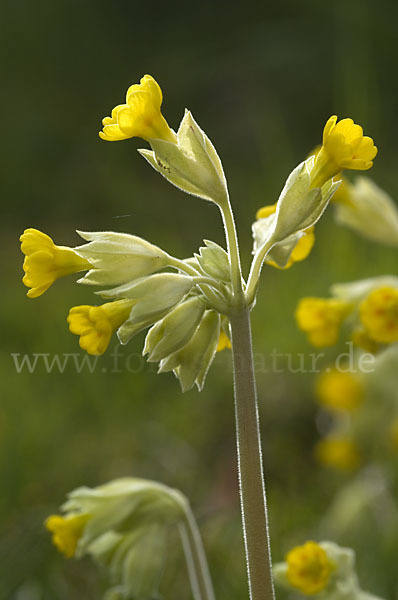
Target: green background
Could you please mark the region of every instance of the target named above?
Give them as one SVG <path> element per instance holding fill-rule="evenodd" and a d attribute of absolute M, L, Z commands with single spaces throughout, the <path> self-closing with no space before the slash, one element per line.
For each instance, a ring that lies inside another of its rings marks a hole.
<path fill-rule="evenodd" d="M 317 1 L 163 3 L 126 1 L 24 0 L 3 3 L 2 126 L 1 312 L 0 499 L 0 598 L 16 600 L 90 600 L 99 597 L 105 583 L 90 561 L 67 561 L 56 553 L 42 524 L 45 515 L 55 511 L 69 490 L 84 484 L 93 486 L 124 475 L 152 478 L 181 489 L 191 500 L 203 533 L 218 599 L 247 598 L 237 487 L 230 357 L 228 350 L 217 356 L 203 392 L 181 393 L 172 374 L 159 375 L 140 358 L 144 335 L 140 334 L 125 348 L 116 373 L 112 355 L 116 339 L 91 373 L 86 368 L 79 374 L 70 362 L 63 373 L 47 373 L 41 361 L 33 373 L 16 371 L 13 355 L 80 353 L 76 337 L 69 334 L 65 319 L 71 305 L 96 303 L 91 288 L 74 286 L 74 277 L 59 281 L 40 299 L 27 300 L 22 282 L 22 259 L 17 238 L 27 226 L 46 231 L 58 244 L 78 245 L 75 229 L 124 231 L 140 235 L 179 257 L 191 256 L 206 238 L 223 243 L 223 229 L 215 206 L 186 195 L 166 183 L 134 150 L 147 145 L 141 139 L 109 144 L 97 138 L 101 119 L 123 100 L 127 87 L 146 73 L 154 75 L 164 91 L 163 113 L 175 129 L 187 106 L 218 149 L 225 168 L 240 237 L 245 273 L 250 262 L 252 220 L 259 206 L 275 202 L 287 175 L 321 139 L 323 124 L 331 114 L 353 117 L 374 139 L 380 151 L 371 174 L 379 185 L 397 198 L 396 93 L 397 54 L 394 50 L 396 27 L 388 0 L 321 3 Z M 317 228 L 317 243 L 309 258 L 285 272 L 266 267 L 253 319 L 255 353 L 271 372 L 259 371 L 258 382 L 273 554 L 280 561 L 291 546 L 323 535 L 355 549 L 363 588 L 393 599 L 396 555 L 381 501 L 373 514 L 343 534 L 319 526 L 335 495 L 351 478 L 317 467 L 311 452 L 318 435 L 311 374 L 271 371 L 269 355 L 275 349 L 282 354 L 313 351 L 296 327 L 293 315 L 298 299 L 306 295 L 327 296 L 330 284 L 392 272 L 394 268 L 394 252 L 335 225 L 331 207 Z M 191 598 L 179 551 L 166 565 L 163 592 L 166 598 Z"/>

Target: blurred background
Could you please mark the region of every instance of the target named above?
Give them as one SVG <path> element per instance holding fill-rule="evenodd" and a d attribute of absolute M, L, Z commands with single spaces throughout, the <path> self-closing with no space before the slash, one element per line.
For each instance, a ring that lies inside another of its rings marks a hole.
<path fill-rule="evenodd" d="M 217 355 L 203 392 L 191 391 L 183 396 L 172 374 L 159 375 L 140 358 L 144 334 L 134 337 L 115 364 L 116 338 L 91 371 L 68 362 L 62 374 L 56 366 L 49 373 L 40 361 L 31 374 L 26 367 L 18 373 L 13 355 L 80 353 L 77 338 L 69 333 L 65 319 L 71 305 L 96 303 L 91 288 L 75 286 L 73 277 L 58 282 L 40 299 L 26 299 L 18 237 L 27 226 L 45 231 L 60 245 L 80 244 L 75 230 L 114 230 L 138 234 L 181 258 L 191 256 L 206 238 L 223 244 L 223 231 L 216 207 L 186 195 L 166 183 L 135 151 L 146 143 L 137 139 L 111 144 L 97 138 L 102 117 L 123 100 L 127 87 L 146 73 L 154 75 L 164 91 L 163 114 L 175 129 L 187 106 L 218 149 L 224 165 L 240 236 L 244 267 L 248 270 L 251 248 L 251 225 L 258 207 L 275 202 L 287 175 L 321 139 L 323 125 L 330 114 L 353 117 L 374 139 L 380 151 L 370 176 L 394 198 L 398 197 L 397 166 L 396 29 L 389 1 L 354 0 L 322 3 L 312 0 L 261 3 L 251 0 L 244 2 L 159 3 L 128 0 L 5 1 L 2 6 L 2 135 L 1 302 L 0 509 L 0 598 L 15 600 L 91 600 L 99 597 L 106 584 L 91 561 L 67 561 L 54 550 L 41 522 L 62 503 L 68 491 L 82 484 L 96 486 L 118 476 L 154 478 L 182 490 L 191 500 L 204 537 L 218 598 L 247 598 L 247 592 L 237 487 L 230 355 L 228 350 Z M 335 224 L 331 207 L 317 228 L 317 243 L 309 258 L 286 271 L 265 268 L 253 320 L 273 556 L 280 561 L 291 546 L 322 536 L 355 548 L 362 587 L 391 600 L 394 596 L 397 548 L 384 508 L 385 496 L 357 521 L 343 528 L 326 517 L 336 497 L 358 474 L 329 471 L 314 461 L 312 448 L 319 438 L 312 374 L 287 372 L 285 357 L 273 370 L 270 353 L 309 355 L 313 350 L 296 327 L 293 314 L 299 297 L 311 295 L 328 296 L 329 285 L 394 271 L 394 251 L 363 239 Z M 166 598 L 191 598 L 179 551 L 166 566 L 162 592 Z M 324 366 L 344 347 L 343 341 L 319 362 Z M 375 447 L 379 432 L 369 432 Z"/>

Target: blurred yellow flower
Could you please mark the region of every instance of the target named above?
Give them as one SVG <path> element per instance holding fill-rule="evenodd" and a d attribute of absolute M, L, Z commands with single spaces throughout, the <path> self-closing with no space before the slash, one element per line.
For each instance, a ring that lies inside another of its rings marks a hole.
<path fill-rule="evenodd" d="M 287 553 L 285 558 L 287 565 L 286 577 L 290 584 L 304 594 L 309 595 L 317 594 L 322 591 L 328 586 L 332 572 L 335 568 L 334 564 L 329 558 L 326 552 L 320 545 L 313 541 L 308 541 L 304 545 L 295 547 Z"/>
<path fill-rule="evenodd" d="M 333 411 L 353 411 L 361 404 L 363 397 L 363 386 L 357 375 L 349 372 L 343 372 L 335 368 L 323 372 L 317 379 L 315 389 L 317 398 L 320 404 Z"/>
<path fill-rule="evenodd" d="M 271 266 L 281 269 L 286 269 L 291 267 L 296 262 L 304 260 L 310 254 L 315 242 L 315 238 L 314 227 L 310 227 L 302 232 L 302 236 L 298 241 L 291 254 L 288 261 L 284 267 L 280 267 L 275 261 L 265 259 L 265 262 Z M 256 214 L 256 220 L 268 217 L 276 212 L 276 204 L 265 206 L 259 209 Z"/>
<path fill-rule="evenodd" d="M 318 461 L 325 466 L 342 471 L 353 471 L 359 467 L 361 460 L 359 450 L 355 443 L 348 438 L 340 436 L 330 436 L 319 441 L 315 447 L 315 456 Z"/>
<path fill-rule="evenodd" d="M 61 552 L 68 558 L 73 557 L 76 551 L 77 544 L 83 532 L 85 526 L 90 517 L 88 514 L 78 514 L 65 517 L 60 515 L 52 515 L 47 518 L 45 522 L 45 526 L 52 534 L 52 540 L 57 549 Z"/>
<path fill-rule="evenodd" d="M 160 139 L 176 143 L 176 136 L 167 123 L 160 110 L 163 98 L 161 88 L 151 75 L 146 75 L 140 80 L 140 84 L 131 85 L 127 91 L 126 98 L 126 104 L 117 105 L 112 111 L 111 117 L 105 117 L 102 122 L 103 126 L 103 130 L 98 134 L 101 138 L 107 141 L 117 141 L 135 137 L 139 137 L 148 141 L 152 139 Z"/>
<path fill-rule="evenodd" d="M 384 286 L 371 292 L 362 302 L 360 306 L 360 319 L 370 338 L 376 342 L 387 344 L 398 341 L 398 289 L 388 286 Z"/>
<path fill-rule="evenodd" d="M 324 127 L 323 138 L 323 144 L 316 156 L 312 174 L 312 187 L 320 187 L 330 179 L 339 173 L 342 169 L 361 170 L 367 170 L 371 168 L 373 164 L 373 160 L 377 154 L 377 150 L 372 138 L 363 135 L 363 131 L 362 127 L 354 123 L 352 119 L 348 118 L 343 119 L 337 123 L 337 116 L 331 116 Z"/>
<path fill-rule="evenodd" d="M 365 328 L 361 327 L 354 330 L 352 334 L 352 341 L 354 345 L 359 347 L 365 350 L 370 353 L 375 354 L 379 349 L 379 345 L 374 340 L 370 338 Z"/>
<path fill-rule="evenodd" d="M 229 338 L 225 332 L 221 329 L 218 344 L 216 349 L 217 353 L 225 349 L 231 349 L 232 347 L 231 342 Z"/>
<path fill-rule="evenodd" d="M 79 343 L 80 347 L 92 355 L 100 355 L 105 352 L 109 344 L 113 334 L 129 317 L 133 304 L 133 300 L 121 300 L 107 303 L 100 306 L 91 306 L 85 305 L 73 307 L 69 312 L 67 319 L 71 333 L 75 334 L 80 336 Z"/>
<path fill-rule="evenodd" d="M 333 345 L 337 342 L 340 328 L 342 322 L 352 309 L 351 304 L 342 300 L 334 299 L 327 299 L 312 297 L 308 297 L 300 300 L 295 313 L 295 317 L 299 328 L 303 331 L 307 333 L 309 341 L 316 347 L 329 346 Z"/>
<path fill-rule="evenodd" d="M 38 230 L 29 227 L 20 237 L 21 245 L 21 250 L 25 255 L 25 259 L 23 265 L 25 275 L 22 280 L 25 286 L 32 288 L 27 293 L 28 297 L 33 298 L 37 297 L 43 294 L 54 282 L 58 278 L 84 270 L 93 269 L 93 266 L 86 260 L 77 255 L 75 251 L 69 247 L 57 246 L 49 236 Z"/>

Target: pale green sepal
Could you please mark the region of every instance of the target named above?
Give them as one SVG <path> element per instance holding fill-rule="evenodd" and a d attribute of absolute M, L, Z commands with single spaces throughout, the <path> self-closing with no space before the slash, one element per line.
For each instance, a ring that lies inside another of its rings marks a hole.
<path fill-rule="evenodd" d="M 370 179 L 366 177 L 357 177 L 353 184 L 346 183 L 349 194 L 347 202 L 335 202 L 335 220 L 341 225 L 347 226 L 368 239 L 384 244 L 398 247 L 398 211 L 396 205 L 389 195 Z"/>
<path fill-rule="evenodd" d="M 231 269 L 227 252 L 219 245 L 209 240 L 204 240 L 206 246 L 199 249 L 200 254 L 195 256 L 204 273 L 218 280 L 229 283 L 231 280 Z"/>
<path fill-rule="evenodd" d="M 277 204 L 275 229 L 272 236 L 275 241 L 280 241 L 300 231 L 302 231 L 312 226 L 319 220 L 326 208 L 332 196 L 342 182 L 330 180 L 323 185 L 322 188 L 315 188 L 311 189 L 311 171 L 313 167 L 314 157 L 311 157 L 297 166 L 289 176 L 278 200 Z"/>
<path fill-rule="evenodd" d="M 193 285 L 193 281 L 191 277 L 175 273 L 161 273 L 148 276 L 121 286 L 108 290 L 103 290 L 97 293 L 106 298 L 126 298 L 135 300 L 128 322 L 132 324 L 138 323 L 151 318 L 161 318 L 160 315 L 174 307 L 189 291 Z"/>
<path fill-rule="evenodd" d="M 289 260 L 292 253 L 303 233 L 299 232 L 290 236 L 281 242 L 274 245 L 271 249 L 265 256 L 266 259 L 274 261 L 281 268 L 285 267 Z"/>
<path fill-rule="evenodd" d="M 207 372 L 214 357 L 219 337 L 220 327 L 220 318 L 218 314 L 213 311 L 206 311 L 198 328 L 188 344 L 178 351 L 161 361 L 160 365 L 159 372 L 164 372 L 173 370 L 180 383 L 183 392 L 188 391 L 196 383 L 199 389 L 202 389 Z"/>
<path fill-rule="evenodd" d="M 224 203 L 227 196 L 226 183 L 222 168 L 221 163 L 210 141 L 194 120 L 190 112 L 186 111 L 177 134 L 177 144 L 163 140 L 150 140 L 153 152 L 146 150 L 139 150 L 140 154 L 160 173 L 171 183 L 186 192 L 214 202 L 218 204 Z"/>
<path fill-rule="evenodd" d="M 160 321 L 151 328 L 146 337 L 143 354 L 149 354 L 148 362 L 157 362 L 183 347 L 188 343 L 195 331 L 203 315 L 205 308 L 203 301 L 199 298 L 195 297 L 179 304 Z"/>
<path fill-rule="evenodd" d="M 252 224 L 253 244 L 253 249 L 252 254 L 255 254 L 270 240 L 275 229 L 276 221 L 276 214 L 274 213 L 265 218 L 258 219 Z"/>
<path fill-rule="evenodd" d="M 168 314 L 168 309 L 162 313 L 139 322 L 132 321 L 131 323 L 130 319 L 124 322 L 122 326 L 117 330 L 117 335 L 119 340 L 122 345 L 126 345 L 135 335 L 147 328 L 153 325 L 157 320 L 161 319 Z"/>
<path fill-rule="evenodd" d="M 160 270 L 169 264 L 169 256 L 159 248 L 141 238 L 129 234 L 113 232 L 84 232 L 78 231 L 79 235 L 90 243 L 74 248 L 77 254 L 91 263 L 94 267 L 85 276 L 78 280 L 78 283 L 97 285 L 109 285 L 122 284 Z"/>

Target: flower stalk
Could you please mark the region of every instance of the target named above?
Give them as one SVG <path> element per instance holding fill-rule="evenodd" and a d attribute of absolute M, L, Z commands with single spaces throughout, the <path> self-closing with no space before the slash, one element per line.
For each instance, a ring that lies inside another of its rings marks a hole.
<path fill-rule="evenodd" d="M 249 309 L 246 308 L 230 316 L 232 339 L 236 427 L 239 482 L 242 518 L 250 596 L 251 600 L 275 600 L 272 576 L 271 557 L 265 487 L 263 473 L 262 453 L 252 347 L 250 316 Z"/>

